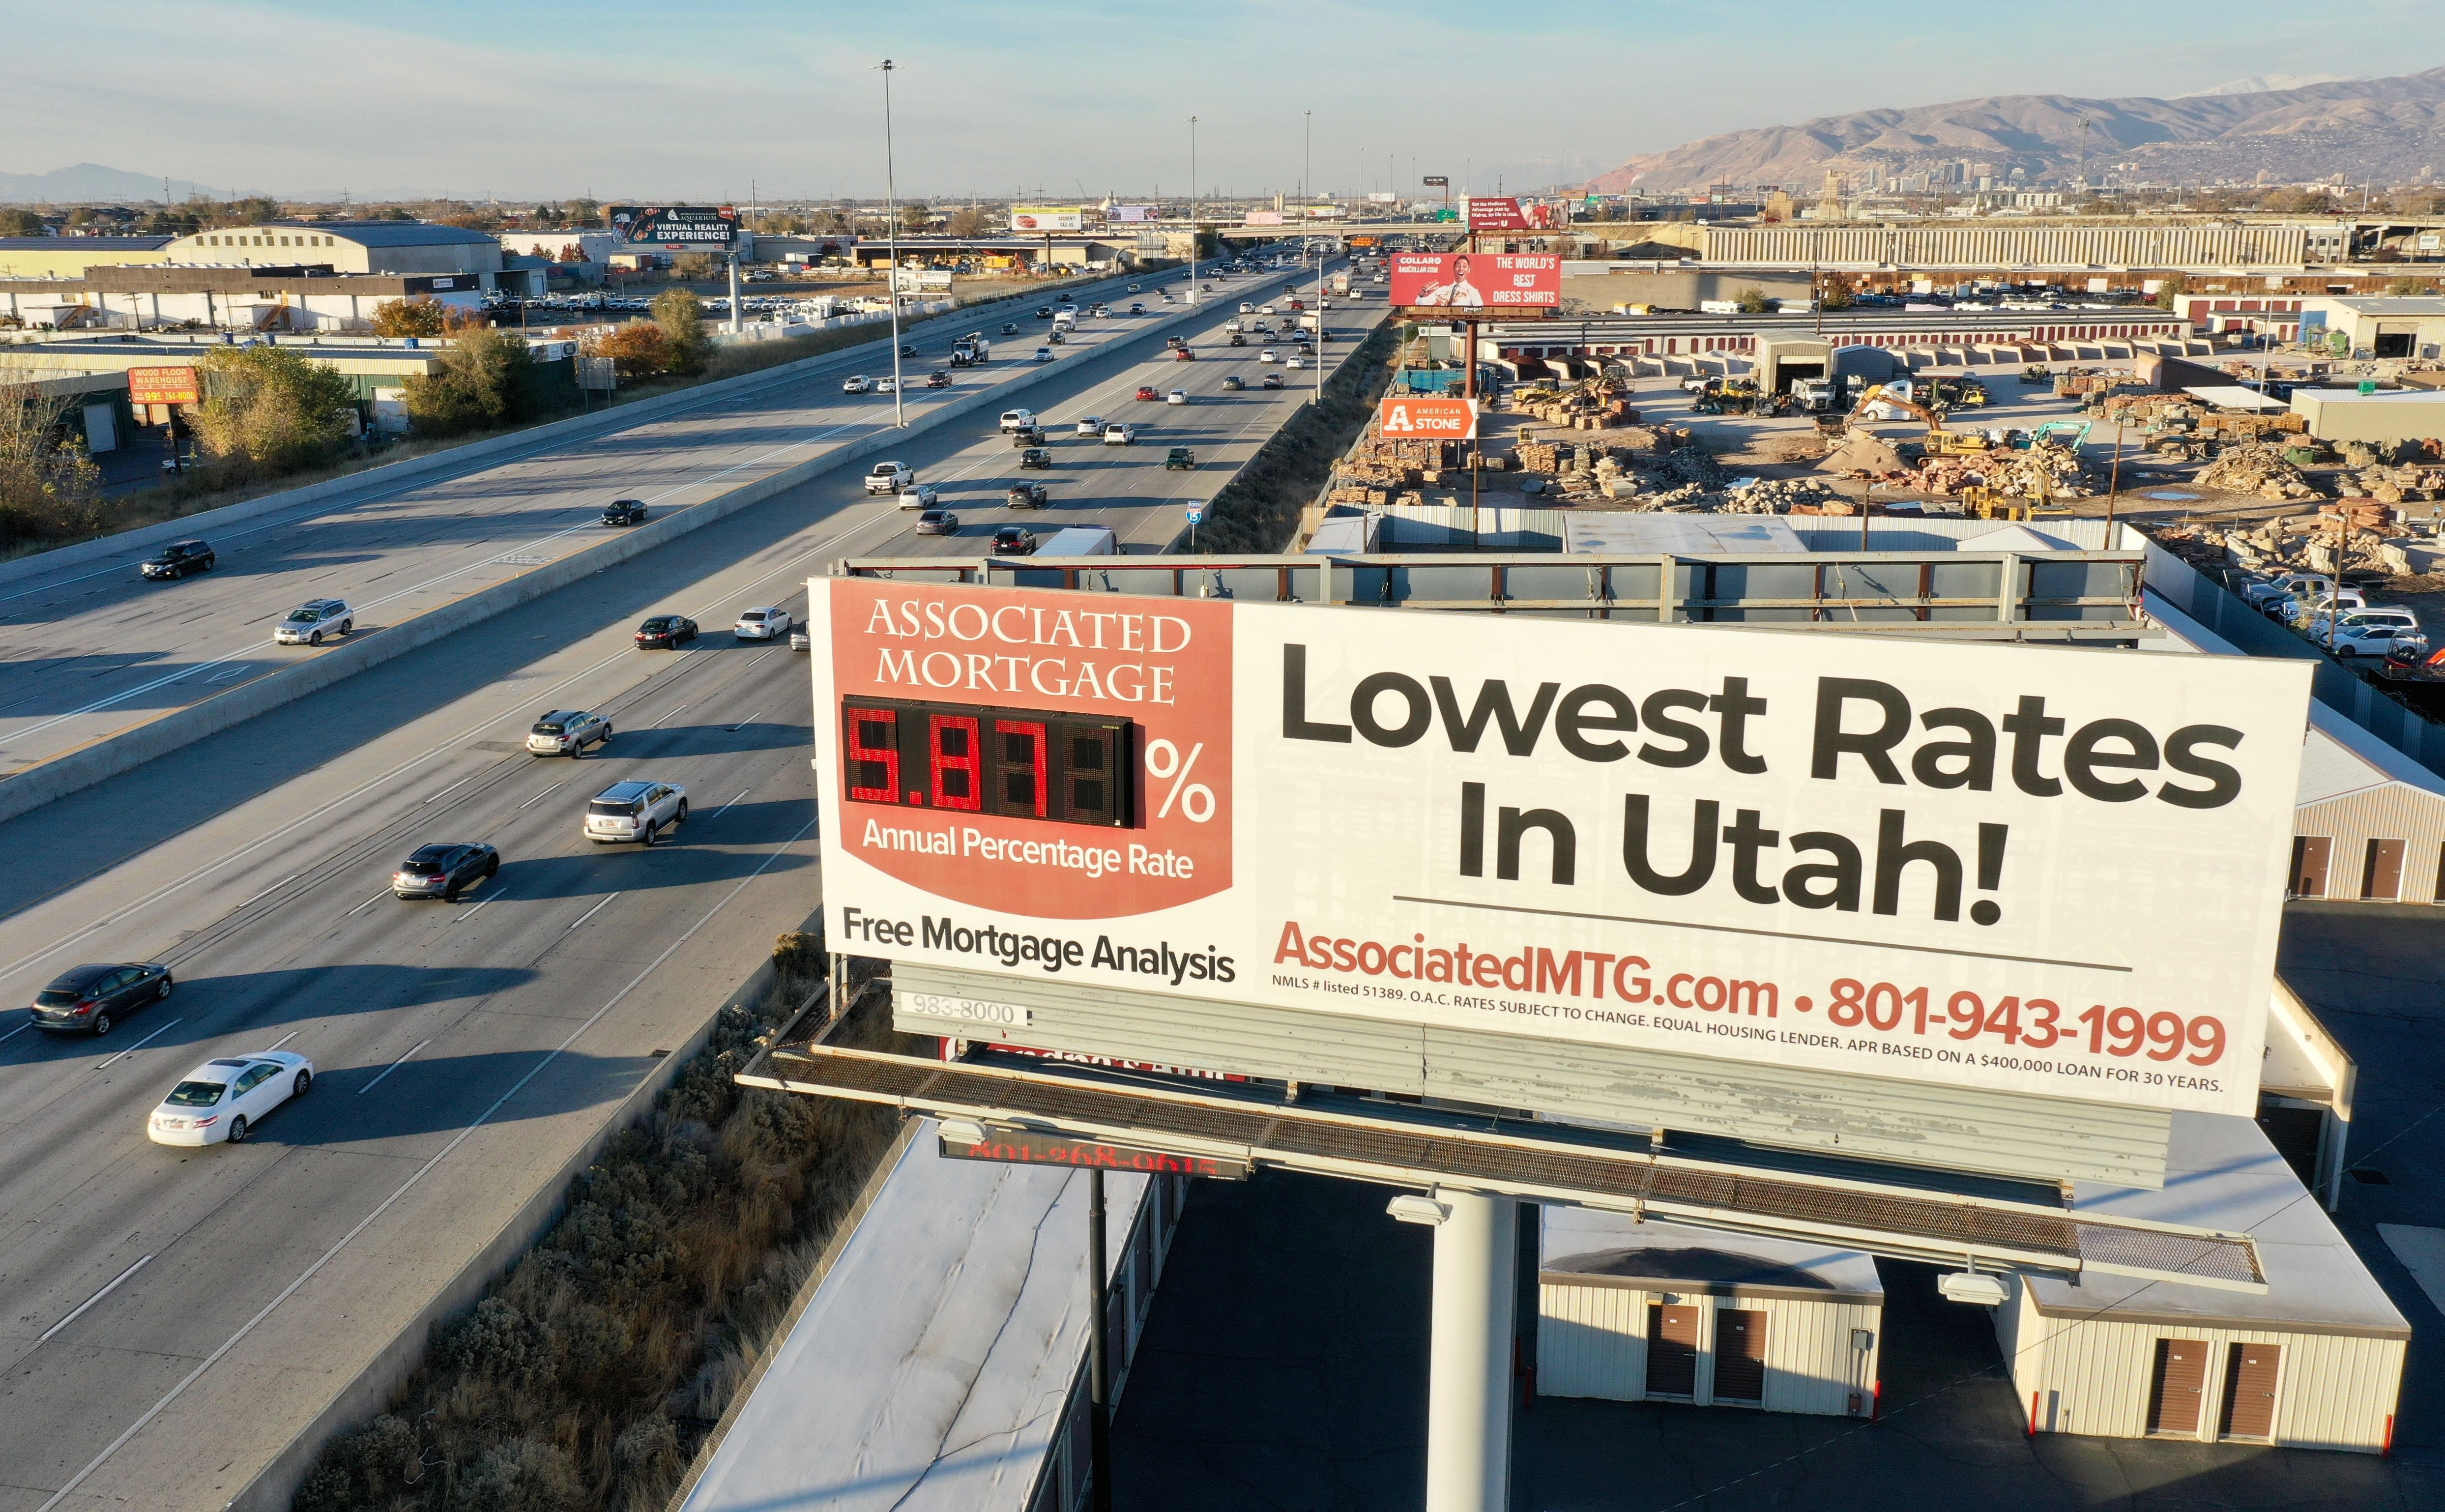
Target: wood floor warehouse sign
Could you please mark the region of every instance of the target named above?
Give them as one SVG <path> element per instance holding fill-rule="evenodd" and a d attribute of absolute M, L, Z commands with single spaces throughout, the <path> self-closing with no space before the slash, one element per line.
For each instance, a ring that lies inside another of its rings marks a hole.
<path fill-rule="evenodd" d="M 811 583 L 828 924 L 837 950 L 1006 974 L 1018 1005 L 1028 979 L 1137 988 L 1200 1000 L 1243 1002 L 2182 1110 L 2253 1112 L 2310 675 L 2300 662 L 1253 604 L 849 579 Z"/>

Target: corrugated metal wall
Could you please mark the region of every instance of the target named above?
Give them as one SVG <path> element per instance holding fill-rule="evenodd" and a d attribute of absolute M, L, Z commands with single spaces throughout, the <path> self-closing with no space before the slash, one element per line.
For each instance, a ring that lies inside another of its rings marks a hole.
<path fill-rule="evenodd" d="M 2056 1181 L 2066 1178 L 2159 1187 L 2171 1116 L 2161 1111 L 1765 1065 L 1749 1061 L 1448 1029 L 1255 1005 L 1213 1003 L 1043 978 L 1018 978 L 903 962 L 895 967 L 895 1025 L 905 1032 L 1003 1042 L 1096 1056 L 1115 1055 L 1185 1068 L 1537 1110 L 1567 1120 L 1677 1129 L 1876 1159 Z M 1030 1011 L 1027 1024 L 1006 1029 L 917 1010 L 912 994 L 1017 1004 Z"/>
<path fill-rule="evenodd" d="M 1702 233 L 1701 260 L 1710 262 L 1865 264 L 1928 269 L 2120 267 L 2142 269 L 2246 266 L 2306 267 L 2307 227 L 2300 225 L 2207 226 L 1988 225 L 1951 227 L 1828 226 L 1708 227 Z"/>
<path fill-rule="evenodd" d="M 1849 1416 L 1853 1392 L 1859 1393 L 1861 1414 L 1871 1409 L 1882 1339 L 1882 1306 L 1874 1303 L 1759 1297 L 1720 1297 L 1666 1288 L 1649 1291 L 1617 1286 L 1575 1284 L 1548 1279 L 1540 1282 L 1537 1389 L 1540 1395 L 1645 1400 L 1648 1305 L 1667 1297 L 1701 1309 L 1696 1402 L 1711 1404 L 1717 1310 L 1730 1308 L 1765 1313 L 1765 1362 L 1764 1410 Z M 1872 1343 L 1864 1357 L 1853 1347 L 1853 1330 L 1867 1330 Z"/>
<path fill-rule="evenodd" d="M 2295 834 L 2329 836 L 2333 842 L 2325 895 L 2329 899 L 2362 898 L 2363 868 L 2371 840 L 2404 841 L 2400 885 L 2394 896 L 2370 900 L 2433 904 L 2440 901 L 2440 861 L 2445 861 L 2445 801 L 2408 786 L 2392 784 L 2298 808 L 2296 812 Z"/>
<path fill-rule="evenodd" d="M 2384 1448 L 2398 1401 L 2407 1343 L 2400 1339 L 2044 1316 L 2038 1313 L 2025 1287 L 2016 1286 L 2014 1299 L 1998 1310 L 1997 1328 L 2025 1413 L 2035 1397 L 2040 1430 L 2121 1437 L 2145 1437 L 2156 1343 L 2169 1337 L 2202 1341 L 2209 1351 L 2198 1437 L 2212 1442 L 2221 1419 L 2230 1345 L 2266 1342 L 2281 1348 L 2273 1439 L 2280 1447 L 2375 1451 Z"/>

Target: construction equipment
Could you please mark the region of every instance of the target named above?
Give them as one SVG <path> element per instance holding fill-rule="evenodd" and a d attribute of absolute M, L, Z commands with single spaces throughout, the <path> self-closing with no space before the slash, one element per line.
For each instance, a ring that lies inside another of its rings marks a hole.
<path fill-rule="evenodd" d="M 1930 380 L 1931 398 L 1935 407 L 1983 407 L 1988 403 L 1989 396 L 1983 383 L 1972 375 L 1957 378 L 1933 378 Z"/>
<path fill-rule="evenodd" d="M 2036 364 L 2023 368 L 2017 377 L 2021 383 L 2028 385 L 2051 384 L 2054 380 L 2054 375 L 2048 367 L 2043 364 Z"/>
<path fill-rule="evenodd" d="M 1980 455 L 1991 449 L 1993 443 L 1984 433 L 1945 430 L 1940 414 L 1927 406 L 1891 393 L 1885 384 L 1875 384 L 1865 390 L 1844 421 L 1845 428 L 1854 427 L 1864 411 L 1879 403 L 1915 418 L 1929 426 L 1924 447 L 1930 455 L 1946 456 Z"/>
<path fill-rule="evenodd" d="M 2031 438 L 2033 444 L 2050 442 L 2077 450 L 2084 443 L 2094 424 L 2094 420 L 2059 420 L 2043 422 L 2036 427 Z"/>

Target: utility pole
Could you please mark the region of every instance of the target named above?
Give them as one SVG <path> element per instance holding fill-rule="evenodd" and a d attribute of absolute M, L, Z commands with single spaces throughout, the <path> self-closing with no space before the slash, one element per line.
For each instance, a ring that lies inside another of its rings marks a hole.
<path fill-rule="evenodd" d="M 893 164 L 889 75 L 896 65 L 888 57 L 874 67 L 883 74 L 887 145 L 887 220 L 889 265 L 887 277 L 887 293 L 890 314 L 895 428 L 905 428 L 905 399 L 902 381 L 900 312 L 898 275 L 896 188 Z"/>
<path fill-rule="evenodd" d="M 1091 1311 L 1090 1325 L 1090 1488 L 1092 1512 L 1110 1512 L 1112 1507 L 1110 1444 L 1110 1358 L 1107 1317 L 1109 1271 L 1107 1254 L 1105 1181 L 1102 1167 L 1090 1168 L 1089 1247 Z"/>

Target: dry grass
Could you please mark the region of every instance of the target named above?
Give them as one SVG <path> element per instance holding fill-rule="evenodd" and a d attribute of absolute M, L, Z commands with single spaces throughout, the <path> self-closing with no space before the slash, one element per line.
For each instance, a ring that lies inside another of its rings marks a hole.
<path fill-rule="evenodd" d="M 1303 405 L 1259 451 L 1238 476 L 1218 493 L 1195 536 L 1199 553 L 1280 552 L 1295 533 L 1302 509 L 1321 491 L 1334 466 L 1375 412 L 1376 400 L 1390 382 L 1399 345 L 1398 325 L 1389 320 L 1377 327 L 1325 382 L 1322 401 Z M 1185 532 L 1173 546 L 1185 551 Z"/>
<path fill-rule="evenodd" d="M 650 1512 L 665 1503 L 701 1440 L 728 1405 L 893 1134 L 894 1119 L 883 1109 L 737 1087 L 731 1078 L 809 988 L 823 961 L 810 937 L 785 936 L 775 955 L 781 978 L 762 1006 L 725 1008 L 708 1045 L 682 1070 L 646 1120 L 621 1133 L 569 1189 L 563 1217 L 469 1313 L 435 1327 L 425 1360 L 388 1411 L 328 1446 L 294 1498 L 295 1512 Z M 870 1048 L 906 1048 L 887 1027 L 887 996 L 877 996 L 833 1034 L 834 1041 Z"/>

